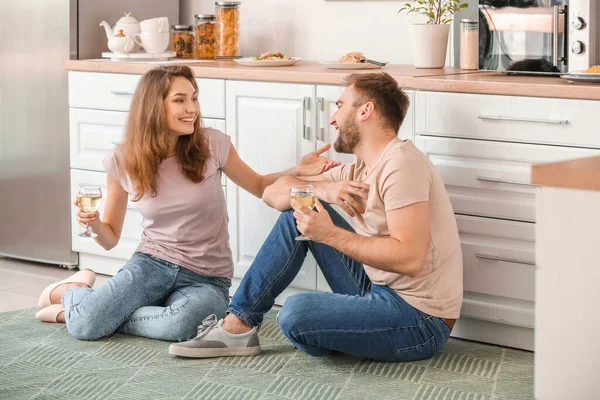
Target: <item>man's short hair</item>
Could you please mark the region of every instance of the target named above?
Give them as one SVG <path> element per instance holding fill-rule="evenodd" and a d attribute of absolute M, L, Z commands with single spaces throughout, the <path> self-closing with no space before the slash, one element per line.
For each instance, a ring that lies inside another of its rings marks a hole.
<path fill-rule="evenodd" d="M 409 98 L 398 85 L 397 81 L 388 74 L 384 72 L 380 73 L 352 74 L 343 79 L 345 86 L 354 86 L 358 96 L 354 106 L 359 106 L 369 101 L 373 103 L 381 119 L 383 126 L 392 130 L 397 133 L 406 115 L 410 102 Z"/>

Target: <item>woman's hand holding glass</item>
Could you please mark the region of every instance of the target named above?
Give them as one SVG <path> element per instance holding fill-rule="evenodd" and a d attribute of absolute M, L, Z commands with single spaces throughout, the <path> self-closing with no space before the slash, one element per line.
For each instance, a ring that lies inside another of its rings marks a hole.
<path fill-rule="evenodd" d="M 296 176 L 308 176 L 319 175 L 328 170 L 341 164 L 340 162 L 331 160 L 325 157 L 322 157 L 321 154 L 329 150 L 332 145 L 328 144 L 320 148 L 307 154 L 302 158 L 296 169 Z"/>
<path fill-rule="evenodd" d="M 85 231 L 79 234 L 80 237 L 87 237 L 92 238 L 97 237 L 97 234 L 91 231 L 90 226 L 92 224 L 99 219 L 99 214 L 98 210 L 102 197 L 102 190 L 98 187 L 85 186 L 80 188 L 73 204 L 79 208 L 76 214 L 76 218 L 80 225 L 86 227 Z"/>

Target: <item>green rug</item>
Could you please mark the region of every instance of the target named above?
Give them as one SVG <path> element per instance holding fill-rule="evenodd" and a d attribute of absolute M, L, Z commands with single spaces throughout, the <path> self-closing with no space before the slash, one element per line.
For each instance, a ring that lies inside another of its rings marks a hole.
<path fill-rule="evenodd" d="M 197 360 L 172 357 L 167 354 L 168 343 L 118 334 L 104 340 L 93 342 L 83 342 L 70 337 L 63 324 L 44 324 L 34 319 L 35 310 L 30 309 L 0 314 L 0 399 L 116 399 L 130 400 L 181 399 L 226 400 L 230 399 L 259 400 L 307 399 L 314 400 L 404 400 L 502 400 L 533 399 L 533 353 L 451 339 L 437 357 L 426 361 L 410 363 L 382 363 L 358 359 L 338 354 L 322 358 L 310 357 L 294 349 L 283 336 L 274 321 L 274 312 L 268 315 L 259 333 L 263 350 L 260 356 Z"/>

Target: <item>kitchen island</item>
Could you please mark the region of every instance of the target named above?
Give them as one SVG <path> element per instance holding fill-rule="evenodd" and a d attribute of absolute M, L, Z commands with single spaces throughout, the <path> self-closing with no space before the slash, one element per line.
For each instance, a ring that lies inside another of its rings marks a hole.
<path fill-rule="evenodd" d="M 535 391 L 537 399 L 552 400 L 574 399 L 589 400 L 598 399 L 597 378 L 600 367 L 600 344 L 597 339 L 597 333 L 600 329 L 600 315 L 597 310 L 600 299 L 600 273 L 598 255 L 600 244 L 600 156 L 532 166 L 532 183 L 540 186 L 538 197 L 536 236 L 536 278 Z"/>

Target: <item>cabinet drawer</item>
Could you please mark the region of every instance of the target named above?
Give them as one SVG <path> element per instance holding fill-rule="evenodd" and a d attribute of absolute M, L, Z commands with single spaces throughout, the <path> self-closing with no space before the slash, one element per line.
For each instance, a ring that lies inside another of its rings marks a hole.
<path fill-rule="evenodd" d="M 114 148 L 122 139 L 128 113 L 124 112 L 83 109 L 77 108 L 70 108 L 70 164 L 71 168 L 99 171 L 104 171 L 102 164 L 103 159 L 108 155 L 112 153 Z"/>
<path fill-rule="evenodd" d="M 92 239 L 79 237 L 78 233 L 84 229 L 79 225 L 75 217 L 75 207 L 73 207 L 73 211 L 71 219 L 72 233 L 72 250 L 87 253 L 127 260 L 130 258 L 140 242 L 142 230 L 141 224 L 142 218 L 133 203 L 129 203 L 127 207 L 127 211 L 123 226 L 121 237 L 118 245 L 108 251 L 105 250 Z M 100 187 L 104 197 L 107 195 L 106 182 L 106 173 L 86 171 L 71 169 L 71 198 L 75 200 L 79 186 L 84 186 L 88 185 Z M 105 198 L 104 198 L 99 209 L 100 214 L 102 217 Z"/>
<path fill-rule="evenodd" d="M 535 224 L 529 223 L 483 218 L 460 215 L 456 217 L 462 246 L 464 271 L 464 298 L 462 315 L 533 327 L 533 303 L 535 299 Z"/>
<path fill-rule="evenodd" d="M 70 108 L 70 168 L 98 171 L 104 171 L 102 164 L 103 159 L 113 152 L 114 147 L 121 142 L 125 127 L 128 113 L 124 112 Z M 203 118 L 203 126 L 225 131 L 225 120 Z"/>
<path fill-rule="evenodd" d="M 416 133 L 420 134 L 474 138 L 485 138 L 503 141 L 567 145 L 587 147 L 600 147 L 600 138 L 598 127 L 600 123 L 600 101 L 556 99 L 490 95 L 429 92 L 416 92 Z"/>
<path fill-rule="evenodd" d="M 464 216 L 458 215 L 457 220 L 463 253 L 464 273 L 464 290 L 466 291 L 505 297 L 534 302 L 535 268 L 534 224 L 529 223 Z"/>
<path fill-rule="evenodd" d="M 69 103 L 70 107 L 123 111 L 129 111 L 131 99 L 141 75 L 84 72 L 76 71 L 69 71 Z M 218 79 L 196 79 L 198 86 L 198 99 L 203 117 L 225 118 L 225 81 Z"/>
<path fill-rule="evenodd" d="M 598 155 L 600 151 L 595 149 L 565 148 L 549 146 L 437 137 L 417 135 L 415 144 L 427 155 L 438 170 L 444 182 L 456 213 L 534 222 L 536 187 L 529 185 L 531 164 Z"/>

